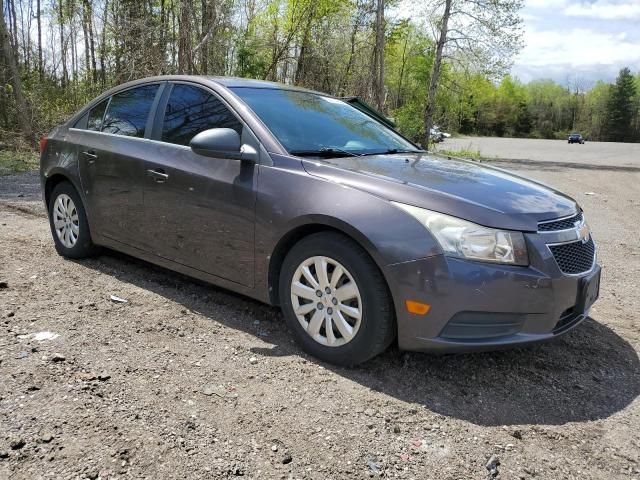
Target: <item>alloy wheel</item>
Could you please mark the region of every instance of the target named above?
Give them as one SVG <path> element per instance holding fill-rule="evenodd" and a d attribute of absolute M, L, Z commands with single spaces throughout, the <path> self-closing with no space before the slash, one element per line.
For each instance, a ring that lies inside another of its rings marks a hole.
<path fill-rule="evenodd" d="M 358 286 L 350 272 L 342 265 L 334 259 L 324 256 L 313 256 L 303 261 L 295 271 L 291 284 L 291 300 L 295 315 L 307 334 L 317 342 L 323 345 L 331 347 L 337 347 L 347 344 L 355 337 L 360 327 L 362 319 L 362 301 Z"/>
<path fill-rule="evenodd" d="M 71 197 L 66 194 L 60 194 L 55 200 L 53 211 L 53 221 L 56 234 L 63 246 L 67 248 L 73 248 L 78 240 L 79 232 L 79 218 L 77 209 Z"/>

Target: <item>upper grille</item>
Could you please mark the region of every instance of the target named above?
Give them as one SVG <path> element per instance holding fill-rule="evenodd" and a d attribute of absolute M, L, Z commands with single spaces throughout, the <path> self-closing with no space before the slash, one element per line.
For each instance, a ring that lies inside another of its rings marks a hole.
<path fill-rule="evenodd" d="M 566 230 L 574 228 L 576 222 L 583 222 L 583 215 L 581 211 L 577 215 L 567 218 L 558 220 L 554 220 L 538 223 L 538 231 L 553 231 Z"/>
<path fill-rule="evenodd" d="M 588 241 L 584 243 L 580 241 L 565 244 L 550 246 L 549 247 L 561 271 L 566 274 L 577 274 L 589 271 L 593 265 L 595 252 L 595 244 L 590 236 Z"/>

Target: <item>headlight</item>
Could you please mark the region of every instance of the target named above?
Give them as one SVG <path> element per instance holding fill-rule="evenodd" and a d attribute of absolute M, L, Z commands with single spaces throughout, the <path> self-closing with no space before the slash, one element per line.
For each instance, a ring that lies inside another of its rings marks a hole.
<path fill-rule="evenodd" d="M 528 265 L 528 257 L 524 237 L 521 232 L 492 229 L 448 215 L 396 202 L 391 202 L 395 205 L 410 214 L 426 227 L 436 238 L 446 255 L 469 259 L 518 265 Z"/>

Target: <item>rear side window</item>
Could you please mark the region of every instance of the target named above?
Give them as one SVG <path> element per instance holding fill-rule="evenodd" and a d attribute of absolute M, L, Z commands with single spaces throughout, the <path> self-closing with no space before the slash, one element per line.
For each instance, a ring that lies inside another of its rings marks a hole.
<path fill-rule="evenodd" d="M 160 85 L 155 85 L 147 85 L 127 90 L 114 95 L 111 100 L 106 114 L 102 131 L 105 132 L 126 136 L 142 138 L 145 134 L 145 129 L 155 96 Z"/>
<path fill-rule="evenodd" d="M 91 109 L 89 113 L 87 124 L 87 130 L 97 131 L 101 131 L 104 114 L 108 103 L 108 99 L 102 102 Z"/>
<path fill-rule="evenodd" d="M 202 131 L 213 128 L 231 128 L 242 134 L 242 125 L 234 115 L 217 97 L 201 88 L 189 85 L 177 84 L 173 88 L 165 112 L 162 130 L 162 141 L 180 145 L 188 145 L 192 138 Z"/>

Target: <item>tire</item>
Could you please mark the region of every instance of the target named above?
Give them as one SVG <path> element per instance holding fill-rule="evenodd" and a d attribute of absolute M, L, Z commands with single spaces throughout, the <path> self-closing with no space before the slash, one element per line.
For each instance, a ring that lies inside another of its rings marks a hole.
<path fill-rule="evenodd" d="M 98 253 L 98 249 L 92 242 L 86 214 L 81 198 L 71 183 L 64 181 L 55 186 L 51 195 L 48 208 L 50 226 L 56 250 L 60 255 L 68 258 L 77 259 L 89 257 Z M 67 225 L 61 232 L 56 226 L 57 221 L 60 228 L 61 222 Z M 64 235 L 65 230 L 69 235 Z"/>
<path fill-rule="evenodd" d="M 280 303 L 286 322 L 304 351 L 328 363 L 345 366 L 357 365 L 383 352 L 392 342 L 396 335 L 395 317 L 392 300 L 386 282 L 377 266 L 366 252 L 350 238 L 335 232 L 321 232 L 304 238 L 291 249 L 283 263 L 279 280 Z M 327 282 L 317 281 L 324 277 L 319 277 L 316 265 L 325 265 L 321 262 L 326 262 Z M 308 272 L 316 283 L 312 284 L 303 272 L 304 263 L 308 263 Z M 337 285 L 330 285 L 336 273 L 338 267 L 342 268 L 342 275 L 338 275 Z M 302 283 L 312 291 L 304 290 L 305 297 L 297 295 Z M 329 287 L 321 296 L 317 295 L 323 283 Z M 357 296 L 350 297 L 346 292 L 356 292 Z M 312 321 L 317 313 L 322 320 Z M 297 286 L 292 293 L 294 278 Z M 354 312 L 359 312 L 359 320 L 358 315 L 350 316 Z M 325 306 L 317 308 L 321 302 Z M 309 309 L 306 314 L 300 314 Z M 319 330 L 313 327 L 319 325 Z"/>

